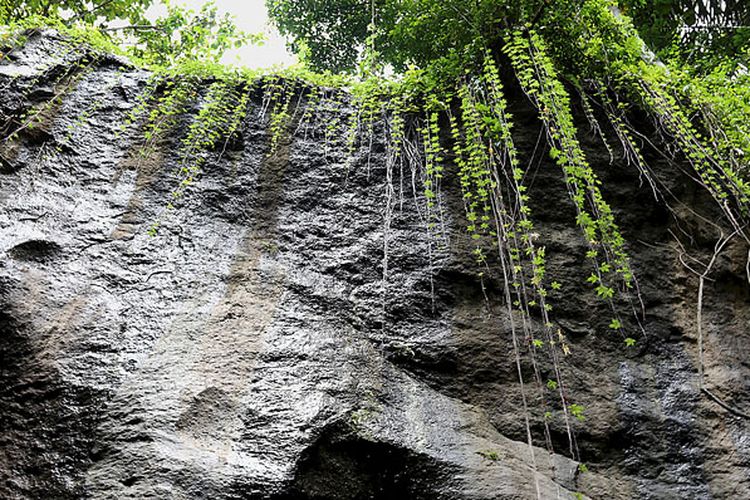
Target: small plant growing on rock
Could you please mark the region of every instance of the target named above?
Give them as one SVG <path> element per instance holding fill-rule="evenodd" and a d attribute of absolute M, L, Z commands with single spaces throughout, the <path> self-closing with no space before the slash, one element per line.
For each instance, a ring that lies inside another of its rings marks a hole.
<path fill-rule="evenodd" d="M 499 454 L 496 451 L 492 450 L 481 450 L 476 452 L 477 454 L 481 456 L 485 459 L 494 462 L 498 461 L 500 458 Z"/>
<path fill-rule="evenodd" d="M 585 408 L 584 406 L 574 403 L 573 403 L 568 406 L 570 412 L 573 417 L 582 422 L 585 421 L 586 418 L 584 414 Z"/>

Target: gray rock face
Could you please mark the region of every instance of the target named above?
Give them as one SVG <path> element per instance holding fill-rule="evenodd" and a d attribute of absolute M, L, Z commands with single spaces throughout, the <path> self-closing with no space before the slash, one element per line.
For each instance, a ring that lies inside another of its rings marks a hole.
<path fill-rule="evenodd" d="M 732 412 L 699 390 L 696 312 L 698 278 L 682 263 L 708 262 L 719 235 L 718 212 L 704 191 L 681 169 L 650 149 L 645 152 L 657 178 L 671 194 L 669 213 L 632 166 L 611 158 L 581 122 L 581 138 L 629 244 L 643 302 L 645 335 L 630 349 L 607 327 L 610 317 L 584 280 L 591 273 L 559 168 L 545 159 L 536 115 L 520 94 L 509 91 L 518 149 L 534 180 L 529 195 L 540 241 L 547 246 L 548 273 L 564 286 L 553 295 L 555 321 L 567 335 L 572 349 L 563 366 L 571 398 L 586 407 L 586 422 L 575 422 L 578 449 L 590 471 L 581 474 L 568 453 L 563 423 L 553 419 L 551 437 L 557 454 L 545 451 L 539 402 L 531 397 L 535 473 L 528 445 L 508 319 L 499 283 L 478 280 L 456 178 L 449 174 L 444 192 L 444 235 L 437 236 L 424 224 L 417 166 L 389 164 L 380 124 L 372 146 L 354 152 L 321 139 L 332 114 L 351 115 L 347 104 L 289 132 L 273 154 L 259 90 L 254 93 L 237 139 L 224 151 L 210 151 L 203 172 L 176 210 L 164 211 L 175 185 L 180 140 L 200 105 L 200 97 L 150 157 L 137 159 L 143 133 L 135 125 L 118 134 L 150 76 L 111 56 L 94 58 L 83 47 L 72 51 L 52 33 L 34 35 L 0 64 L 0 115 L 7 138 L 29 110 L 42 113 L 42 125 L 24 129 L 0 146 L 0 497 L 12 499 L 100 498 L 249 499 L 507 499 L 584 497 L 615 499 L 750 499 L 750 421 L 739 413 L 750 412 L 750 288 L 746 267 L 748 246 L 737 237 L 724 247 L 706 284 L 703 313 L 705 385 Z M 159 219 L 162 226 L 153 238 L 146 230 Z M 533 394 L 531 366 L 522 366 Z M 552 367 L 540 365 L 545 381 Z"/>

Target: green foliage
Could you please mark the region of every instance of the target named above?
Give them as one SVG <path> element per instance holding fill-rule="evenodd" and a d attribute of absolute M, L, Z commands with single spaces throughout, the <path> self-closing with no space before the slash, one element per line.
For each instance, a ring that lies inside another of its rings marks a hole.
<path fill-rule="evenodd" d="M 747 54 L 744 50 L 750 42 L 750 3 L 743 0 L 625 0 L 619 3 L 627 15 L 631 16 L 641 35 L 651 48 L 663 55 L 678 56 L 686 62 L 702 70 L 709 69 L 726 57 L 748 61 Z"/>
<path fill-rule="evenodd" d="M 750 184 L 746 181 L 747 167 L 744 152 L 747 146 L 746 139 L 732 130 L 732 126 L 741 123 L 749 112 L 747 100 L 743 102 L 744 91 L 740 87 L 726 97 L 713 97 L 705 88 L 705 84 L 698 78 L 691 77 L 674 62 L 669 67 L 644 61 L 644 46 L 638 34 L 627 18 L 613 14 L 611 1 L 605 0 L 588 0 L 581 11 L 582 23 L 578 28 L 586 42 L 578 40 L 576 53 L 582 55 L 578 65 L 585 76 L 602 81 L 617 92 L 639 103 L 651 114 L 656 125 L 670 136 L 693 167 L 705 186 L 717 201 L 738 231 L 742 231 L 740 222 L 750 200 Z M 697 115 L 704 119 L 695 124 L 688 117 L 698 109 L 704 111 Z M 709 140 L 699 131 L 699 127 L 708 131 Z M 731 79 L 727 78 L 728 85 L 732 88 Z M 735 151 L 743 152 L 739 158 Z"/>
<path fill-rule="evenodd" d="M 177 79 L 165 78 L 161 95 L 154 95 L 150 111 L 143 126 L 143 137 L 144 141 L 140 150 L 140 154 L 143 158 L 147 158 L 151 155 L 166 132 L 171 131 L 181 114 L 185 112 L 189 104 L 196 95 L 196 79 L 188 77 Z"/>
<path fill-rule="evenodd" d="M 492 450 L 481 450 L 477 452 L 477 453 L 485 459 L 492 461 L 497 461 L 500 459 L 500 455 L 496 451 Z"/>
<path fill-rule="evenodd" d="M 10 27 L 6 35 L 40 27 L 54 27 L 72 39 L 83 41 L 92 46 L 108 51 L 126 54 L 135 61 L 156 70 L 199 61 L 203 63 L 216 63 L 228 49 L 250 43 L 262 43 L 262 35 L 245 33 L 238 29 L 229 14 L 219 15 L 217 8 L 212 1 L 205 3 L 198 12 L 173 4 L 168 0 L 158 0 L 167 7 L 167 14 L 152 21 L 145 17 L 145 11 L 155 0 L 102 0 L 93 3 L 79 0 L 22 0 L 9 7 L 0 7 L 0 24 Z"/>
<path fill-rule="evenodd" d="M 264 95 L 264 109 L 270 109 L 269 129 L 270 141 L 270 148 L 269 155 L 273 155 L 277 150 L 283 135 L 291 118 L 290 110 L 291 100 L 294 93 L 292 89 L 287 88 L 293 81 L 282 79 L 274 76 L 270 76 L 264 79 L 263 87 Z"/>
<path fill-rule="evenodd" d="M 584 413 L 585 411 L 585 407 L 575 403 L 568 405 L 568 409 L 573 417 L 582 422 L 585 421 L 585 417 Z"/>
<path fill-rule="evenodd" d="M 580 3 L 563 0 L 480 0 L 473 2 L 458 0 L 372 0 L 365 2 L 354 0 L 266 0 L 270 13 L 283 33 L 292 37 L 291 47 L 296 51 L 304 51 L 312 66 L 321 69 L 354 71 L 369 42 L 376 47 L 380 58 L 402 72 L 411 65 L 423 67 L 450 54 L 464 55 L 473 52 L 476 57 L 484 47 L 494 45 L 507 33 L 530 25 L 542 32 L 554 32 L 556 37 L 571 38 L 571 21 L 579 23 Z M 617 6 L 632 18 L 642 37 L 664 57 L 675 57 L 701 68 L 710 69 L 725 58 L 748 63 L 747 47 L 750 40 L 750 3 L 740 0 L 620 0 Z"/>
<path fill-rule="evenodd" d="M 467 229 L 472 239 L 477 240 L 490 232 L 491 212 L 491 191 L 497 187 L 492 177 L 492 172 L 489 168 L 489 159 L 482 135 L 483 124 L 481 110 L 481 104 L 476 101 L 467 85 L 463 85 L 458 89 L 458 94 L 461 100 L 461 114 L 463 134 L 463 143 L 457 151 L 456 160 L 462 189 L 468 224 Z M 457 129 L 456 124 L 452 123 L 454 139 L 458 138 L 456 133 Z M 478 261 L 483 261 L 482 254 L 477 251 Z"/>
<path fill-rule="evenodd" d="M 353 69 L 356 65 L 357 57 L 368 35 L 368 26 L 370 22 L 370 15 L 358 0 L 342 0 L 334 2 L 323 0 L 284 1 L 275 0 L 266 0 L 270 14 L 280 20 L 279 27 L 282 34 L 295 33 L 296 37 L 291 46 L 297 51 L 303 47 L 307 50 L 312 64 L 319 69 L 327 69 L 337 72 L 345 68 Z M 357 43 L 349 43 L 355 39 Z"/>
<path fill-rule="evenodd" d="M 150 65 L 171 66 L 184 61 L 199 61 L 216 63 L 228 49 L 251 43 L 260 43 L 263 39 L 261 35 L 250 35 L 238 30 L 230 14 L 219 15 L 216 7 L 211 1 L 203 4 L 198 12 L 167 3 L 167 14 L 150 23 L 123 29 L 138 42 L 129 49 L 130 55 Z"/>
<path fill-rule="evenodd" d="M 597 271 L 587 280 L 596 286 L 597 295 L 606 300 L 613 298 L 614 289 L 606 284 L 616 279 L 620 279 L 627 288 L 631 286 L 632 276 L 625 247 L 625 241 L 619 230 L 610 207 L 603 198 L 599 187 L 600 181 L 588 163 L 577 138 L 577 131 L 573 121 L 568 94 L 558 76 L 552 61 L 547 54 L 544 42 L 538 34 L 531 32 L 526 36 L 517 30 L 504 48 L 511 61 L 523 89 L 535 104 L 546 127 L 548 139 L 551 145 L 550 156 L 562 168 L 571 198 L 577 210 L 577 221 L 582 230 L 590 249 L 588 255 L 592 260 Z M 598 260 L 599 249 L 605 259 L 604 263 Z"/>
<path fill-rule="evenodd" d="M 248 86 L 240 80 L 227 79 L 215 82 L 210 87 L 199 112 L 182 141 L 182 149 L 179 167 L 180 184 L 172 194 L 175 199 L 181 197 L 186 189 L 195 182 L 196 178 L 200 173 L 206 160 L 205 153 L 217 147 L 223 139 L 225 146 L 238 129 L 246 111 L 249 98 Z"/>
<path fill-rule="evenodd" d="M 78 82 L 94 69 L 97 58 L 82 56 L 77 60 L 52 81 L 53 96 L 47 100 L 33 106 L 22 113 L 3 127 L 10 130 L 2 139 L 11 141 L 16 140 L 21 133 L 46 126 L 57 108 L 62 104 L 64 95 L 76 86 Z M 59 149 L 60 145 L 55 147 Z"/>
<path fill-rule="evenodd" d="M 572 402 L 562 369 L 563 361 L 572 359 L 570 343 L 555 322 L 551 301 L 563 287 L 547 270 L 547 251 L 535 227 L 533 207 L 528 191 L 533 173 L 517 152 L 504 84 L 519 85 L 536 109 L 546 135 L 550 159 L 558 166 L 577 216 L 571 222 L 580 228 L 591 273 L 580 277 L 611 311 L 609 329 L 619 332 L 627 348 L 636 345 L 630 318 L 617 307 L 631 303 L 637 288 L 624 237 L 603 194 L 602 181 L 584 152 L 573 111 L 578 98 L 593 135 L 615 156 L 603 132 L 610 124 L 629 164 L 636 167 L 658 198 L 660 194 L 629 119 L 635 115 L 649 117 L 675 160 L 684 157 L 735 229 L 743 233 L 750 217 L 750 84 L 746 31 L 740 28 L 674 38 L 677 32 L 700 23 L 707 13 L 685 14 L 686 0 L 549 0 L 445 0 L 267 0 L 271 14 L 307 64 L 269 73 L 227 69 L 216 62 L 231 47 L 260 39 L 241 33 L 209 3 L 196 13 L 170 5 L 166 16 L 153 22 L 141 15 L 151 0 L 130 1 L 103 2 L 97 14 L 84 11 L 88 2 L 24 2 L 0 15 L 12 27 L 1 36 L 8 45 L 20 44 L 29 29 L 53 25 L 71 39 L 71 51 L 81 44 L 128 54 L 154 72 L 122 126 L 123 132 L 141 134 L 140 162 L 148 160 L 169 132 L 184 124 L 176 175 L 178 183 L 165 210 L 174 208 L 213 160 L 218 159 L 244 119 L 253 89 L 263 93 L 262 115 L 268 122 L 269 155 L 274 155 L 295 124 L 298 130 L 319 129 L 325 153 L 345 145 L 349 153 L 372 146 L 377 132 L 384 131 L 386 146 L 383 277 L 387 279 L 388 235 L 394 204 L 394 175 L 409 165 L 421 218 L 431 235 L 437 236 L 442 223 L 443 188 L 449 174 L 458 180 L 465 211 L 467 237 L 483 283 L 496 279 L 506 303 L 530 444 L 533 414 L 543 425 L 549 451 L 553 451 L 550 426 L 564 418 L 570 457 L 579 458 L 572 423 L 585 420 L 585 407 Z M 18 120 L 16 133 L 41 124 L 49 110 L 40 106 Z M 747 19 L 744 4 L 737 3 L 737 14 L 709 12 L 719 23 Z M 527 399 L 524 372 L 530 365 L 539 395 Z M 63 93 L 87 70 L 79 68 L 59 82 Z M 82 112 L 72 129 L 82 126 L 97 110 L 97 103 Z M 369 417 L 369 409 L 352 413 L 352 424 L 361 426 Z M 132 23 L 126 29 L 110 29 L 114 19 Z M 498 460 L 497 452 L 486 450 L 477 453 L 489 460 Z M 661 63 L 648 49 L 644 39 L 663 57 Z M 156 237 L 161 218 L 147 232 Z M 391 79 L 382 76 L 390 67 L 397 74 Z M 46 105 L 60 104 L 62 94 Z"/>
<path fill-rule="evenodd" d="M 98 24 L 104 26 L 109 22 L 116 20 L 124 20 L 134 24 L 143 23 L 145 11 L 155 0 L 98 0 L 93 2 L 84 0 L 6 0 L 0 3 L 0 24 L 11 24 L 26 20 L 35 16 L 57 19 L 71 25 L 76 22 L 81 22 L 87 24 Z"/>

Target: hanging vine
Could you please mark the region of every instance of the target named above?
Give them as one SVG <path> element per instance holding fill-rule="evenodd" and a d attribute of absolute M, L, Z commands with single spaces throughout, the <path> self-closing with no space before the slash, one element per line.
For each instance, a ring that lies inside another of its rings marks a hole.
<path fill-rule="evenodd" d="M 675 160 L 685 159 L 738 235 L 745 238 L 750 209 L 750 78 L 729 64 L 702 80 L 674 64 L 660 64 L 646 49 L 636 29 L 611 0 L 560 3 L 552 14 L 547 5 L 521 5 L 519 16 L 498 28 L 497 13 L 491 9 L 491 30 L 478 29 L 485 5 L 465 6 L 437 2 L 426 5 L 413 24 L 401 24 L 392 29 L 402 33 L 437 15 L 444 23 L 428 37 L 413 42 L 421 52 L 394 57 L 397 78 L 383 78 L 383 53 L 406 44 L 387 43 L 390 32 L 377 26 L 376 2 L 369 2 L 369 23 L 357 77 L 329 77 L 294 69 L 286 72 L 229 74 L 207 64 L 154 71 L 122 124 L 123 132 L 139 127 L 141 159 L 149 158 L 165 136 L 181 122 L 187 125 L 179 147 L 176 186 L 166 210 L 173 208 L 213 160 L 220 160 L 227 144 L 243 124 L 255 87 L 262 90 L 260 117 L 267 122 L 268 157 L 275 155 L 289 133 L 320 140 L 326 161 L 347 159 L 347 172 L 367 152 L 367 174 L 380 153 L 373 148 L 382 133 L 384 145 L 382 282 L 383 328 L 385 321 L 394 212 L 405 205 L 410 184 L 420 220 L 430 237 L 427 244 L 431 293 L 435 308 L 434 250 L 448 241 L 444 204 L 449 192 L 448 176 L 455 176 L 465 210 L 465 230 L 483 287 L 492 280 L 499 282 L 509 320 L 513 358 L 519 382 L 526 434 L 534 468 L 537 437 L 531 434 L 535 421 L 541 422 L 548 453 L 554 453 L 552 431 L 564 427 L 569 457 L 580 460 L 575 428 L 577 420 L 585 420 L 585 408 L 570 392 L 563 368 L 572 346 L 555 320 L 553 298 L 563 285 L 547 272 L 547 250 L 535 228 L 529 194 L 531 165 L 524 165 L 517 150 L 500 70 L 511 72 L 541 118 L 550 158 L 559 166 L 593 270 L 585 280 L 610 311 L 609 328 L 621 334 L 627 348 L 635 344 L 636 331 L 621 310 L 628 304 L 639 327 L 643 309 L 634 305 L 640 298 L 625 239 L 603 194 L 600 180 L 580 143 L 567 83 L 576 89 L 590 131 L 606 148 L 612 165 L 615 154 L 608 137 L 620 146 L 626 164 L 635 167 L 657 201 L 668 205 L 669 193 L 644 157 L 642 139 L 628 118 L 636 111 L 645 111 Z M 2 131 L 7 140 L 38 124 L 62 96 L 57 95 Z M 470 41 L 445 36 L 440 30 L 457 22 L 471 26 Z M 698 323 L 700 342 L 700 380 L 703 384 L 701 311 L 703 284 L 717 254 L 700 277 Z M 71 126 L 66 143 L 100 106 L 102 100 L 92 103 Z M 69 85 L 88 71 L 86 66 L 55 81 Z M 533 380 L 523 380 L 526 364 L 533 370 Z M 49 79 L 53 68 L 46 68 L 36 78 Z M 8 45 L 24 43 L 22 33 Z M 77 42 L 69 46 L 72 54 L 82 46 Z M 509 68 L 501 68 L 497 62 L 508 60 Z M 149 230 L 155 235 L 161 218 Z M 211 82 L 205 95 L 198 89 Z M 193 103 L 201 103 L 192 117 Z"/>
<path fill-rule="evenodd" d="M 535 104 L 546 127 L 548 141 L 551 145 L 550 156 L 562 168 L 570 196 L 576 208 L 578 225 L 582 230 L 589 248 L 586 255 L 595 267 L 587 281 L 595 287 L 596 294 L 610 305 L 614 316 L 609 326 L 615 330 L 621 330 L 623 322 L 613 301 L 617 289 L 626 294 L 633 286 L 633 277 L 625 247 L 625 241 L 616 223 L 611 209 L 604 199 L 599 188 L 600 182 L 588 163 L 577 139 L 568 96 L 557 75 L 551 60 L 546 54 L 544 43 L 537 33 L 532 31 L 527 34 L 516 32 L 506 45 L 505 50 L 513 63 L 516 74 L 525 92 Z M 635 340 L 631 337 L 625 337 L 626 344 L 632 345 Z"/>

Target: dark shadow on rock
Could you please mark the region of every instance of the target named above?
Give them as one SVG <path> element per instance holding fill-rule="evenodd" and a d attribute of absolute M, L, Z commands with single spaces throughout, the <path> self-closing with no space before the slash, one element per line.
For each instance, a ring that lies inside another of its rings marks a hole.
<path fill-rule="evenodd" d="M 17 244 L 8 251 L 9 256 L 15 260 L 43 263 L 51 260 L 62 252 L 62 247 L 58 244 L 51 241 L 38 239 L 34 239 Z"/>
<path fill-rule="evenodd" d="M 83 494 L 80 478 L 90 461 L 89 455 L 95 441 L 93 435 L 96 427 L 97 409 L 101 407 L 102 395 L 90 389 L 67 384 L 39 359 L 22 323 L 16 318 L 5 300 L 0 300 L 0 399 L 0 498 L 77 499 Z"/>
<path fill-rule="evenodd" d="M 345 425 L 337 424 L 326 429 L 319 437 L 302 455 L 289 492 L 273 497 L 274 500 L 392 500 L 396 499 L 433 500 L 444 498 L 440 491 L 444 478 L 441 472 L 441 464 L 430 458 L 416 454 L 407 449 L 387 443 L 371 441 L 358 435 Z"/>

